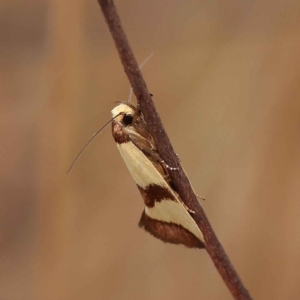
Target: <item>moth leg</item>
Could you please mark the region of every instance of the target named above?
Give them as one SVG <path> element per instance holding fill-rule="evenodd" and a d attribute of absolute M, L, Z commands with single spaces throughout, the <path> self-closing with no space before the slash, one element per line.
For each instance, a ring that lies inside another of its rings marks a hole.
<path fill-rule="evenodd" d="M 179 169 L 178 165 L 177 167 L 172 167 L 168 165 L 165 161 L 161 159 L 161 161 L 160 161 L 167 169 L 174 170 L 179 170 Z M 180 156 L 179 158 L 178 154 L 176 154 L 177 160 L 177 165 L 181 164 L 180 163 Z"/>
<path fill-rule="evenodd" d="M 174 171 L 176 170 L 180 170 L 179 169 L 178 165 L 177 167 L 172 167 L 165 162 L 165 160 L 163 160 L 157 151 L 153 149 L 149 149 L 149 152 L 146 151 L 148 150 L 144 150 L 147 154 L 148 155 L 164 166 L 166 169 Z"/>
<path fill-rule="evenodd" d="M 187 211 L 191 214 L 195 214 L 195 211 L 192 210 L 182 201 L 180 197 L 177 197 L 181 200 L 180 201 Z"/>
<path fill-rule="evenodd" d="M 136 136 L 132 134 L 129 134 L 129 138 L 132 143 L 138 148 L 146 155 L 151 159 L 154 161 L 158 162 L 165 166 L 167 169 L 171 169 L 171 170 L 179 168 L 174 168 L 170 166 L 163 160 L 153 144 L 147 140 L 145 139 L 141 139 L 141 137 L 140 136 Z"/>
<path fill-rule="evenodd" d="M 198 199 L 204 201 L 205 201 L 205 198 L 196 194 L 195 194 L 197 198 Z"/>
<path fill-rule="evenodd" d="M 179 170 L 179 166 L 173 167 L 171 166 L 166 163 L 162 158 L 158 152 L 157 149 L 155 141 L 145 128 L 143 128 L 143 124 L 139 124 L 138 129 L 138 135 L 134 132 L 128 132 L 128 135 L 131 142 L 137 147 L 145 154 L 153 160 L 154 160 L 158 162 L 163 165 L 166 169 L 173 170 Z M 180 161 L 180 160 L 177 154 L 178 161 L 177 165 L 179 165 Z"/>
<path fill-rule="evenodd" d="M 165 167 L 170 170 L 179 170 L 179 167 L 172 167 L 167 164 L 162 158 L 160 161 L 163 165 L 164 164 Z"/>
<path fill-rule="evenodd" d="M 176 196 L 176 197 L 179 201 L 190 214 L 196 214 L 194 213 L 196 212 L 191 209 L 183 202 L 178 193 L 173 186 L 172 182 L 170 182 L 170 185 L 172 189 Z"/>

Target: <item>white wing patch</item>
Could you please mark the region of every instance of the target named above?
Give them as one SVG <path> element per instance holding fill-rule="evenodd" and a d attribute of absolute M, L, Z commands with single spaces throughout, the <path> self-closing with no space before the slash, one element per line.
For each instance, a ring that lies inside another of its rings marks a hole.
<path fill-rule="evenodd" d="M 204 242 L 203 236 L 200 230 L 195 222 L 183 206 L 181 202 L 170 201 L 166 199 L 159 202 L 155 202 L 155 206 L 152 208 L 145 206 L 145 213 L 151 218 L 160 221 L 171 223 L 171 222 L 175 224 L 180 225 L 192 233 L 199 239 Z"/>
<path fill-rule="evenodd" d="M 164 187 L 169 188 L 168 184 L 167 184 L 163 178 L 153 165 L 149 159 L 144 155 L 142 151 L 135 146 L 132 142 L 126 142 L 128 143 L 117 144 L 117 146 L 123 159 L 125 162 L 134 180 L 138 186 L 144 189 L 150 184 L 155 184 Z"/>

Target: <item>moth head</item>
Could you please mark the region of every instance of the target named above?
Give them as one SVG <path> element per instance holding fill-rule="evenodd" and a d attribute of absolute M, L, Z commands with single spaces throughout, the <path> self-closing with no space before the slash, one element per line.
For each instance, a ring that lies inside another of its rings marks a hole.
<path fill-rule="evenodd" d="M 68 170 L 67 173 L 69 173 L 81 155 L 88 146 L 92 141 L 108 124 L 112 123 L 113 125 L 116 124 L 116 120 L 118 122 L 117 127 L 119 127 L 119 130 L 130 125 L 133 123 L 133 119 L 136 115 L 137 109 L 135 106 L 128 102 L 121 102 L 111 111 L 112 117 L 112 119 L 110 120 L 102 127 L 96 132 L 95 132 L 91 138 L 78 154 Z"/>
<path fill-rule="evenodd" d="M 113 118 L 124 126 L 126 127 L 130 125 L 132 125 L 137 109 L 132 105 L 131 104 L 122 102 L 111 111 L 111 113 Z"/>

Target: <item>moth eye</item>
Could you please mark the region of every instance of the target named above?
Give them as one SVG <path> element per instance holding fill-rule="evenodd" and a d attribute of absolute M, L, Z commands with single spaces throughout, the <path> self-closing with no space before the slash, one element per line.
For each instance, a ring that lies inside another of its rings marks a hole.
<path fill-rule="evenodd" d="M 129 125 L 132 124 L 133 118 L 133 116 L 129 115 L 124 115 L 123 120 L 123 121 L 125 125 Z"/>

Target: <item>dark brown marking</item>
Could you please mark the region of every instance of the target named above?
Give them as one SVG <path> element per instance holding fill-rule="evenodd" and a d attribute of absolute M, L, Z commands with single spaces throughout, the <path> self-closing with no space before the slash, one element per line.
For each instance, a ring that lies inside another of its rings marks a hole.
<path fill-rule="evenodd" d="M 123 127 L 118 121 L 114 120 L 112 122 L 112 134 L 114 139 L 116 143 L 120 144 L 129 142 L 130 141 L 129 136 L 128 134 L 124 132 Z"/>
<path fill-rule="evenodd" d="M 154 184 L 150 184 L 146 189 L 143 189 L 137 185 L 138 188 L 144 200 L 145 205 L 150 208 L 155 206 L 155 202 L 159 202 L 163 200 L 164 199 L 168 199 L 172 201 L 176 201 L 175 197 L 174 196 L 167 188 Z"/>
<path fill-rule="evenodd" d="M 155 237 L 165 242 L 169 243 L 178 244 L 182 244 L 190 248 L 205 248 L 204 243 L 198 239 L 195 235 L 180 225 L 177 224 L 160 221 L 153 219 L 146 215 L 145 211 L 144 211 L 139 222 L 139 227 L 143 228 Z"/>

